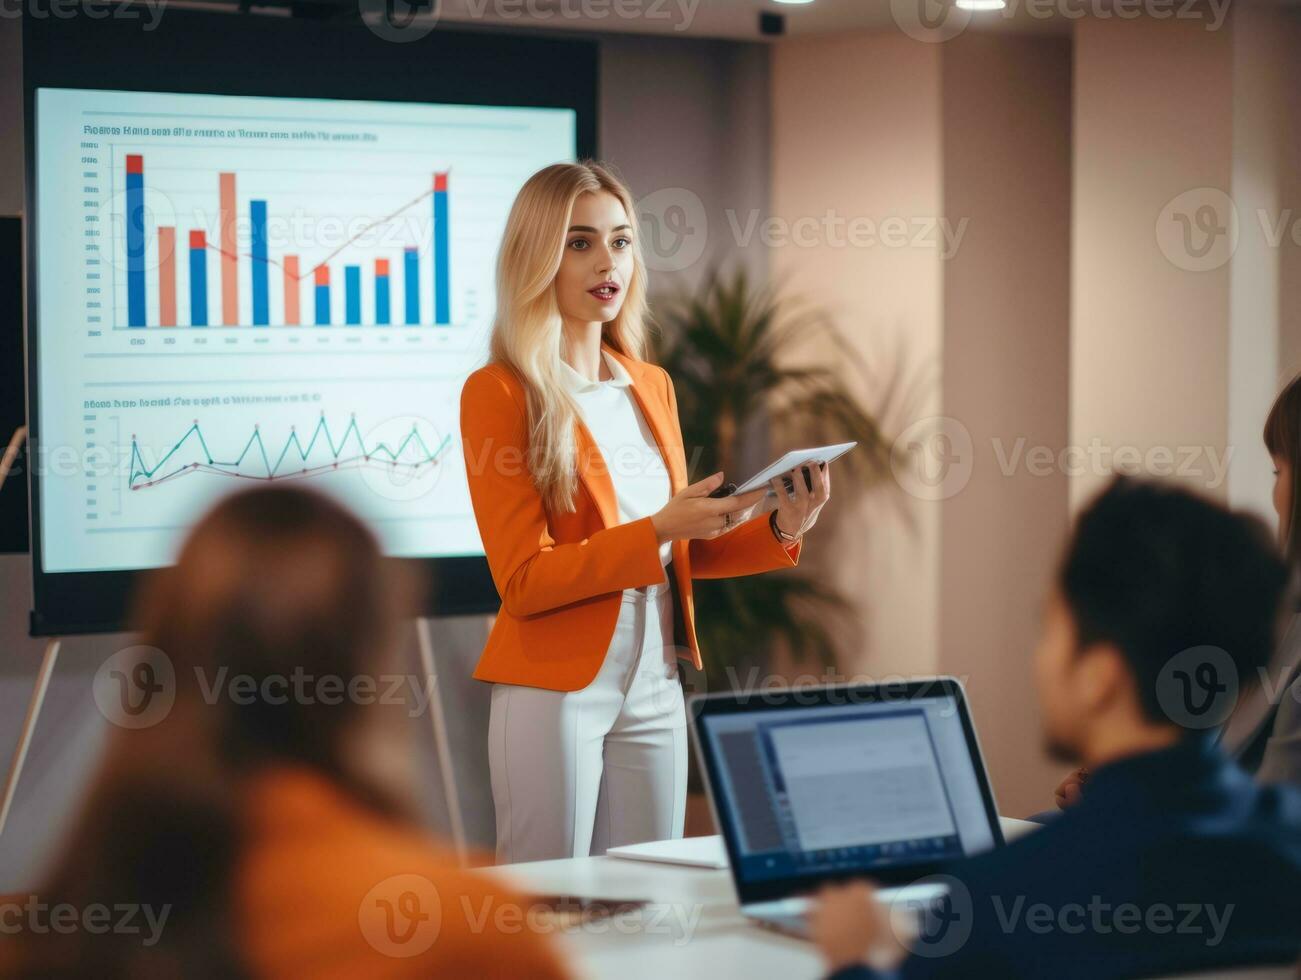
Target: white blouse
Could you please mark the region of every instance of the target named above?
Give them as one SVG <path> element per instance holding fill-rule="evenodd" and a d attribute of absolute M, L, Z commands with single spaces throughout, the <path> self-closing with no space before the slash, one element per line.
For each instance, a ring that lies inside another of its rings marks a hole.
<path fill-rule="evenodd" d="M 620 522 L 626 523 L 653 515 L 665 506 L 671 497 L 669 476 L 654 437 L 630 389 L 634 381 L 623 366 L 605 350 L 602 354 L 612 376 L 609 380 L 591 382 L 562 360 L 562 373 L 609 471 L 616 496 Z M 660 546 L 661 565 L 667 565 L 671 559 L 671 544 L 667 542 Z"/>

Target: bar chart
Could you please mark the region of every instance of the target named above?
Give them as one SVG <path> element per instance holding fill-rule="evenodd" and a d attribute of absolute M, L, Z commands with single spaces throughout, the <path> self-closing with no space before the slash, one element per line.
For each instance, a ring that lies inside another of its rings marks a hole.
<path fill-rule="evenodd" d="M 125 192 L 125 215 L 109 224 L 122 230 L 119 245 L 125 258 L 126 318 L 117 328 L 237 326 L 300 327 L 303 290 L 311 295 L 312 326 L 451 326 L 453 313 L 452 284 L 450 172 L 432 172 L 426 189 L 396 211 L 362 225 L 351 237 L 309 265 L 302 256 L 272 245 L 270 200 L 239 195 L 244 182 L 236 172 L 219 171 L 212 175 L 217 230 L 152 224 L 146 201 L 147 162 L 145 153 L 125 153 L 121 174 Z M 178 235 L 188 238 L 187 270 L 188 320 L 183 323 L 177 317 L 178 269 L 175 252 Z M 427 241 L 377 248 L 361 243 L 378 228 L 404 224 L 409 234 Z M 402 295 L 401 318 L 395 322 L 391 302 L 395 278 Z M 342 279 L 342 318 L 338 320 L 338 300 L 331 292 L 332 268 L 336 284 Z M 197 209 L 190 213 L 191 223 L 209 220 L 214 209 Z M 422 291 L 432 296 L 427 319 L 422 321 Z M 150 318 L 149 290 L 157 294 L 156 317 Z M 428 232 L 422 231 L 419 210 L 428 209 Z M 372 302 L 363 314 L 363 282 Z M 275 310 L 272 304 L 272 280 L 279 285 Z M 394 254 L 365 256 L 377 249 Z M 421 289 L 424 276 L 428 276 L 428 290 Z M 360 253 L 363 261 L 349 261 Z"/>

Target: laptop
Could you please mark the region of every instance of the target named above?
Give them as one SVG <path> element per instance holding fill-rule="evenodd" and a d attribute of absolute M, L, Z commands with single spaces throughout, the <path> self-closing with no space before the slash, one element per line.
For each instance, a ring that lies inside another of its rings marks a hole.
<path fill-rule="evenodd" d="M 956 677 L 937 677 L 906 682 L 709 694 L 691 698 L 692 729 L 714 815 L 727 850 L 741 913 L 761 926 L 804 937 L 810 895 L 827 882 L 867 876 L 884 886 L 878 899 L 926 915 L 944 901 L 947 890 L 941 871 L 957 859 L 1003 846 L 1003 834 L 963 689 Z"/>

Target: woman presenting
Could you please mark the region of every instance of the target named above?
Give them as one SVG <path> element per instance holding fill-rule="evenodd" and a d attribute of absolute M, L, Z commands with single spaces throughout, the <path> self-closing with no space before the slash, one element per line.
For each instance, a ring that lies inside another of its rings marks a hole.
<path fill-rule="evenodd" d="M 689 486 L 672 381 L 664 370 L 646 361 L 646 272 L 639 251 L 635 210 L 628 189 L 600 165 L 550 165 L 526 181 L 511 209 L 497 265 L 497 306 L 489 363 L 467 379 L 459 410 L 472 505 L 502 606 L 474 675 L 492 684 L 489 751 L 500 863 L 601 854 L 610 846 L 682 836 L 686 797 L 687 733 L 677 658 L 702 666 L 694 630 L 691 579 L 747 575 L 797 564 L 803 534 L 813 525 L 830 492 L 829 469 L 811 469 L 812 489 L 796 478 L 793 497 L 773 480 L 779 506 L 770 514 L 752 517 L 765 491 L 718 499 L 708 495 L 723 483 L 721 472 Z"/>

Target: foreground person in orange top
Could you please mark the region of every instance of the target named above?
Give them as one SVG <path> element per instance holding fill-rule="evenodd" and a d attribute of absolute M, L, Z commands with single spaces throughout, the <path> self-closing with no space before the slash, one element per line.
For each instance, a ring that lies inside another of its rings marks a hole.
<path fill-rule="evenodd" d="M 294 489 L 261 489 L 226 498 L 193 530 L 175 566 L 149 580 L 138 607 L 145 648 L 126 650 L 97 677 L 96 703 L 118 725 L 94 787 L 50 878 L 34 895 L 32 907 L 76 909 L 72 929 L 44 929 L 30 910 L 0 956 L 0 973 L 18 976 L 175 977 L 559 977 L 565 974 L 549 938 L 527 927 L 529 906 L 478 876 L 457 869 L 454 856 L 432 844 L 368 778 L 360 761 L 366 726 L 383 709 L 375 707 L 398 625 L 414 591 L 378 550 L 372 535 L 343 509 L 321 496 Z M 130 929 L 115 928 L 125 907 L 135 908 Z M 109 909 L 106 929 L 89 912 L 101 905 Z"/>
<path fill-rule="evenodd" d="M 708 496 L 724 481 L 721 472 L 690 486 L 672 379 L 646 358 L 646 276 L 631 193 L 609 170 L 590 162 L 550 166 L 529 177 L 512 206 L 499 255 L 490 363 L 470 376 L 462 392 L 460 420 L 473 509 L 502 607 L 473 676 L 493 684 L 488 744 L 500 861 L 509 862 L 603 854 L 607 847 L 682 836 L 686 800 L 687 736 L 678 658 L 702 667 L 694 626 L 692 579 L 747 575 L 795 566 L 803 538 L 830 496 L 830 472 L 815 468 L 787 494 L 775 479 L 777 510 L 754 517 L 766 490 L 718 499 Z"/>

